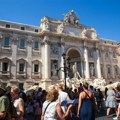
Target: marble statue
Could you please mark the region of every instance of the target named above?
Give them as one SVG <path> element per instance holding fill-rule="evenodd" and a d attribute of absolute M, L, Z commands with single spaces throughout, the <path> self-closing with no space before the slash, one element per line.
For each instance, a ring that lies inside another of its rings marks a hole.
<path fill-rule="evenodd" d="M 79 24 L 79 17 L 76 16 L 74 10 L 71 10 L 68 14 L 64 14 L 64 22 L 66 23 L 75 24 Z"/>
<path fill-rule="evenodd" d="M 92 63 L 90 66 L 90 76 L 93 77 L 94 75 L 94 67 Z"/>
<path fill-rule="evenodd" d="M 77 69 L 77 65 L 76 61 L 72 67 L 73 72 L 73 76 L 74 74 L 73 78 L 80 79 L 81 77 Z"/>

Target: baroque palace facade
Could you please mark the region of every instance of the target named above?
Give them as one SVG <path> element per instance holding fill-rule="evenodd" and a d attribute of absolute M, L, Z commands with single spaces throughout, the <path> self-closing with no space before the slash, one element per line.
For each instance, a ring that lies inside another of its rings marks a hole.
<path fill-rule="evenodd" d="M 70 70 L 75 63 L 76 63 L 78 71 L 81 77 L 91 81 L 94 78 L 104 79 L 108 82 L 113 81 L 120 81 L 120 68 L 117 57 L 119 52 L 117 51 L 118 45 L 116 41 L 100 38 L 99 39 L 98 35 L 96 31 L 93 27 L 86 26 L 79 23 L 79 17 L 76 16 L 73 10 L 68 13 L 64 15 L 64 20 L 59 20 L 47 17 L 42 18 L 41 21 L 40 27 L 28 25 L 6 21 L 0 20 L 0 79 L 5 85 L 8 83 L 15 84 L 19 84 L 20 87 L 26 87 L 26 85 L 32 85 L 35 83 L 40 83 L 45 87 L 51 84 L 59 83 L 60 81 L 64 80 L 64 73 L 61 71 L 57 72 L 57 69 L 64 67 L 62 55 L 64 52 L 70 59 Z"/>

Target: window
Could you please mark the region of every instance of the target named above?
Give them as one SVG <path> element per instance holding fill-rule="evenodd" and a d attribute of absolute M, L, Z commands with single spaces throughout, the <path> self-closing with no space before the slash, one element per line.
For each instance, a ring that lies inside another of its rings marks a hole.
<path fill-rule="evenodd" d="M 20 40 L 20 48 L 23 49 L 25 48 L 25 40 Z"/>
<path fill-rule="evenodd" d="M 9 47 L 10 41 L 9 37 L 6 37 L 4 40 L 4 47 Z"/>
<path fill-rule="evenodd" d="M 6 24 L 6 28 L 10 28 L 10 25 L 8 24 Z"/>
<path fill-rule="evenodd" d="M 3 72 L 7 72 L 8 68 L 8 63 L 7 62 L 3 62 L 2 69 Z"/>
<path fill-rule="evenodd" d="M 111 72 L 110 67 L 108 67 L 108 72 L 110 75 Z"/>
<path fill-rule="evenodd" d="M 39 43 L 40 42 L 36 41 L 34 43 L 34 49 L 39 49 Z"/>
<path fill-rule="evenodd" d="M 35 29 L 35 32 L 38 32 L 38 29 Z"/>
<path fill-rule="evenodd" d="M 21 27 L 21 30 L 25 30 L 25 28 L 23 27 Z"/>
<path fill-rule="evenodd" d="M 39 72 L 39 65 L 38 64 L 34 64 L 34 72 Z"/>
<path fill-rule="evenodd" d="M 24 63 L 20 63 L 19 66 L 19 72 L 24 72 Z"/>

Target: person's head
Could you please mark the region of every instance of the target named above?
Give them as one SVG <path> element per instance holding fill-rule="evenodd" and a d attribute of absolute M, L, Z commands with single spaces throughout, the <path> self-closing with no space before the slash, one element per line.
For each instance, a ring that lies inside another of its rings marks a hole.
<path fill-rule="evenodd" d="M 80 86 L 82 86 L 82 83 L 80 83 Z"/>
<path fill-rule="evenodd" d="M 108 90 L 113 90 L 113 88 L 114 87 L 110 86 L 109 85 Z"/>
<path fill-rule="evenodd" d="M 118 82 L 116 90 L 117 89 L 119 92 L 120 90 L 120 82 L 119 84 Z"/>
<path fill-rule="evenodd" d="M 63 85 L 62 84 L 58 84 L 57 87 L 58 90 L 63 90 Z"/>
<path fill-rule="evenodd" d="M 50 89 L 47 94 L 46 99 L 46 100 L 50 101 L 54 101 L 58 99 L 58 91 L 55 89 Z"/>
<path fill-rule="evenodd" d="M 13 99 L 17 98 L 19 93 L 19 88 L 15 86 L 11 88 L 11 94 Z"/>
<path fill-rule="evenodd" d="M 86 82 L 84 82 L 83 85 L 84 89 L 88 89 L 89 84 Z"/>
<path fill-rule="evenodd" d="M 93 91 L 93 86 L 91 85 L 90 84 L 90 89 L 92 89 Z"/>
<path fill-rule="evenodd" d="M 7 86 L 6 89 L 7 92 L 11 92 L 11 86 Z"/>

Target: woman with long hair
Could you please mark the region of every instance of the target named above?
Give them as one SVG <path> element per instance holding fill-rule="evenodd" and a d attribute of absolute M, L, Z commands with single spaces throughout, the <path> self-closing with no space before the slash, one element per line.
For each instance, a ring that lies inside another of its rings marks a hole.
<path fill-rule="evenodd" d="M 66 120 L 68 115 L 69 115 L 69 113 L 72 107 L 72 105 L 70 105 L 65 113 L 63 112 L 61 106 L 60 107 L 60 103 L 57 102 L 58 96 L 58 91 L 57 90 L 52 88 L 52 89 L 49 90 L 46 97 L 46 100 L 43 104 L 42 113 L 41 120 L 59 120 L 57 119 L 62 120 Z"/>
<path fill-rule="evenodd" d="M 11 94 L 13 101 L 14 107 L 16 108 L 17 112 L 17 120 L 23 120 L 24 110 L 24 104 L 23 99 L 19 97 L 19 88 L 17 87 L 12 87 L 11 90 Z"/>
<path fill-rule="evenodd" d="M 84 83 L 83 84 L 83 90 L 79 95 L 78 107 L 77 116 L 78 116 L 80 120 L 95 120 L 95 116 L 94 111 L 95 102 L 93 93 L 88 90 L 88 83 L 86 82 Z"/>

